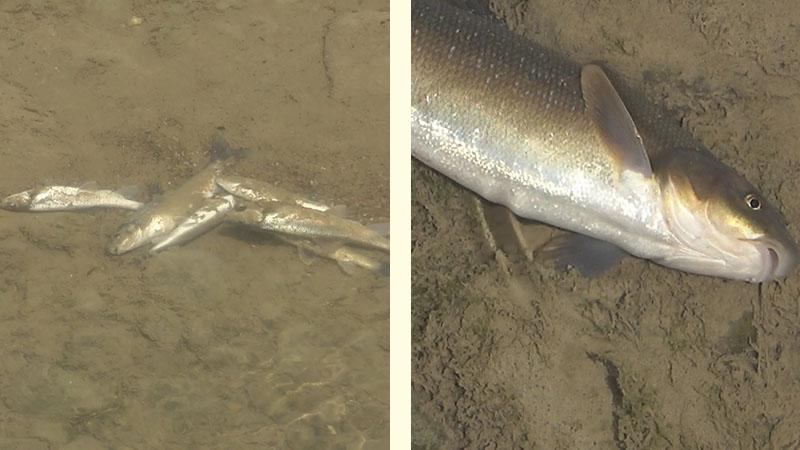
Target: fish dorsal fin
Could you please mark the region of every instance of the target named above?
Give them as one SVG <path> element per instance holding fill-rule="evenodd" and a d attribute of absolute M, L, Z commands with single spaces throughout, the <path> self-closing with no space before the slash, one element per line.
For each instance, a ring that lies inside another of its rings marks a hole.
<path fill-rule="evenodd" d="M 591 64 L 583 66 L 581 73 L 581 86 L 586 110 L 594 125 L 600 139 L 607 149 L 612 152 L 619 162 L 622 168 L 637 172 L 646 177 L 652 176 L 652 168 L 647 154 L 635 124 L 621 98 L 601 67 Z"/>

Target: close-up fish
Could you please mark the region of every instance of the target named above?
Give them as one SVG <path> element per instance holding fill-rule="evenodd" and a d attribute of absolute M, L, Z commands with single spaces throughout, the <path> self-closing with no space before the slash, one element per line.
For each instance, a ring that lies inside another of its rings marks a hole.
<path fill-rule="evenodd" d="M 13 211 L 45 212 L 50 211 L 72 211 L 96 208 L 116 208 L 138 210 L 143 204 L 132 199 L 124 193 L 110 190 L 89 187 L 63 186 L 48 186 L 28 190 L 7 196 L 0 203 L 0 208 Z"/>
<path fill-rule="evenodd" d="M 205 201 L 201 207 L 192 213 L 182 222 L 178 225 L 167 235 L 156 243 L 150 250 L 154 253 L 169 247 L 185 243 L 211 230 L 223 222 L 227 213 L 233 210 L 235 206 L 235 198 L 231 195 L 210 198 Z"/>
<path fill-rule="evenodd" d="M 236 175 L 223 174 L 217 178 L 217 184 L 224 190 L 229 193 L 254 203 L 265 204 L 277 202 L 284 203 L 292 203 L 305 208 L 321 211 L 326 211 L 332 208 L 330 206 L 320 203 L 266 182 Z"/>
<path fill-rule="evenodd" d="M 798 263 L 799 250 L 781 215 L 754 186 L 684 131 L 663 108 L 654 106 L 619 82 L 611 83 L 607 71 L 595 64 L 581 65 L 529 41 L 488 20 L 433 0 L 412 1 L 412 81 L 411 144 L 413 157 L 488 200 L 508 207 L 520 217 L 537 220 L 581 235 L 577 238 L 564 240 L 555 254 L 586 273 L 601 271 L 628 254 L 682 271 L 752 282 L 763 282 L 791 275 Z"/>
<path fill-rule="evenodd" d="M 205 201 L 213 196 L 217 189 L 216 179 L 226 165 L 232 155 L 231 150 L 225 141 L 218 137 L 213 139 L 211 147 L 211 161 L 206 167 L 186 181 L 173 191 L 165 193 L 163 197 L 142 208 L 131 221 L 121 226 L 111 240 L 108 250 L 111 254 L 118 255 L 131 251 L 150 242 L 154 242 L 167 235 L 193 212 L 203 205 Z"/>
<path fill-rule="evenodd" d="M 281 204 L 275 204 L 274 206 L 261 209 L 252 207 L 229 214 L 229 220 L 267 231 L 281 233 L 286 235 L 311 239 L 322 239 L 342 242 L 385 251 L 389 252 L 389 240 L 379 232 L 368 226 L 339 216 L 293 205 Z"/>

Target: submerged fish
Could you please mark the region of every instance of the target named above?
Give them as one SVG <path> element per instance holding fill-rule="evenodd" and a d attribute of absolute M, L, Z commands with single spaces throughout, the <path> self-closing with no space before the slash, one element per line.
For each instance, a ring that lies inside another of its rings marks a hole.
<path fill-rule="evenodd" d="M 167 193 L 160 199 L 142 208 L 131 221 L 121 226 L 113 237 L 108 249 L 111 254 L 119 255 L 128 252 L 148 243 L 157 241 L 167 235 L 216 192 L 216 178 L 225 166 L 232 153 L 226 142 L 220 138 L 216 138 L 212 141 L 211 150 L 211 162 L 202 170 L 193 176 L 176 189 Z"/>
<path fill-rule="evenodd" d="M 273 185 L 262 181 L 234 175 L 223 175 L 217 178 L 217 184 L 227 192 L 236 196 L 255 203 L 264 204 L 277 202 L 284 203 L 291 203 L 306 208 L 321 211 L 327 211 L 332 208 L 327 205 L 317 202 Z"/>
<path fill-rule="evenodd" d="M 204 204 L 173 229 L 169 234 L 152 247 L 150 251 L 154 253 L 171 246 L 179 245 L 189 241 L 211 230 L 223 222 L 227 214 L 232 211 L 235 206 L 235 201 L 233 195 L 227 195 L 220 197 L 214 197 L 206 200 Z"/>
<path fill-rule="evenodd" d="M 280 239 L 297 247 L 301 252 L 305 252 L 335 261 L 344 272 L 351 275 L 355 273 L 355 268 L 362 268 L 382 276 L 389 276 L 389 266 L 388 262 L 372 257 L 361 251 L 345 246 L 341 246 L 321 245 L 305 239 L 287 236 L 278 235 Z"/>
<path fill-rule="evenodd" d="M 131 199 L 122 193 L 104 189 L 98 189 L 87 187 L 59 186 L 49 186 L 44 188 L 31 189 L 11 195 L 0 201 L 0 208 L 15 211 L 45 212 L 50 211 L 71 211 L 95 208 L 118 208 L 134 210 L 138 209 L 143 205 L 139 202 Z"/>
<path fill-rule="evenodd" d="M 779 212 L 743 177 L 721 162 L 666 115 L 666 111 L 648 104 L 634 92 L 616 89 L 598 65 L 581 66 L 532 43 L 495 24 L 437 1 L 416 0 L 412 1 L 412 153 L 415 158 L 489 200 L 506 206 L 519 216 L 541 221 L 584 236 L 562 243 L 560 257 L 588 272 L 608 267 L 626 253 L 683 271 L 760 283 L 790 274 L 798 264 L 799 251 Z"/>
<path fill-rule="evenodd" d="M 381 234 L 369 227 L 354 221 L 337 216 L 293 205 L 277 204 L 275 206 L 263 209 L 249 208 L 233 213 L 229 216 L 232 221 L 255 227 L 264 230 L 280 233 L 291 236 L 315 239 L 324 239 L 344 242 L 385 251 L 389 251 L 389 240 Z"/>

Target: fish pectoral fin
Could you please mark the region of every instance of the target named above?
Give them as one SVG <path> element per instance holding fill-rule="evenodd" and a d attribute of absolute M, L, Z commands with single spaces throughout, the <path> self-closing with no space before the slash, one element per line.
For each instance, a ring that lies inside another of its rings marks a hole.
<path fill-rule="evenodd" d="M 559 270 L 566 270 L 572 267 L 577 268 L 583 276 L 591 278 L 598 276 L 610 269 L 626 256 L 626 252 L 613 244 L 580 234 L 565 231 L 553 238 L 539 250 L 539 254 L 546 258 L 554 260 Z"/>
<path fill-rule="evenodd" d="M 652 177 L 651 164 L 636 126 L 621 98 L 601 67 L 591 64 L 583 66 L 581 73 L 581 88 L 586 110 L 594 125 L 600 140 L 619 162 L 622 170 L 631 170 L 637 172 L 646 177 Z"/>

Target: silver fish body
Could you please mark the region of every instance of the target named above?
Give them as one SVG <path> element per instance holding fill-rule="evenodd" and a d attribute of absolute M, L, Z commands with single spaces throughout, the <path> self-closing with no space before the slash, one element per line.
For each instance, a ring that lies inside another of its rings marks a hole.
<path fill-rule="evenodd" d="M 227 214 L 233 210 L 235 206 L 235 198 L 231 195 L 224 196 L 207 199 L 203 205 L 192 213 L 182 222 L 178 225 L 167 235 L 156 243 L 150 250 L 154 253 L 170 247 L 185 243 L 211 230 L 223 222 Z"/>
<path fill-rule="evenodd" d="M 389 252 L 389 240 L 377 232 L 368 227 L 357 222 L 337 216 L 293 205 L 277 204 L 272 207 L 262 209 L 250 208 L 230 214 L 231 220 L 258 228 L 262 230 L 279 233 L 291 236 L 313 239 L 320 239 L 344 242 Z"/>
<path fill-rule="evenodd" d="M 363 251 L 344 246 L 321 245 L 307 239 L 282 235 L 278 235 L 281 239 L 290 244 L 296 246 L 301 252 L 307 252 L 336 262 L 345 273 L 352 275 L 356 267 L 384 276 L 389 276 L 389 263 L 383 260 L 369 255 Z"/>
<path fill-rule="evenodd" d="M 329 206 L 315 201 L 263 181 L 253 179 L 234 175 L 223 175 L 217 178 L 217 184 L 227 192 L 248 201 L 264 205 L 271 203 L 291 203 L 306 208 L 321 211 L 326 211 L 330 209 Z"/>
<path fill-rule="evenodd" d="M 44 212 L 49 211 L 72 211 L 96 208 L 118 208 L 132 210 L 137 210 L 143 205 L 139 202 L 128 198 L 122 194 L 111 190 L 69 186 L 49 186 L 41 188 L 27 190 L 7 197 L 0 201 L 0 208 L 16 211 Z"/>
<path fill-rule="evenodd" d="M 507 206 L 519 216 L 540 221 L 615 245 L 632 255 L 691 272 L 757 282 L 787 275 L 797 265 L 798 249 L 778 213 L 759 196 L 756 209 L 763 209 L 761 217 L 748 217 L 747 231 L 734 230 L 734 209 L 744 207 L 746 199 L 758 194 L 743 178 L 717 160 L 679 126 L 669 121 L 666 113 L 630 91 L 616 91 L 600 68 L 580 65 L 528 41 L 495 24 L 434 0 L 412 1 L 412 156 L 490 201 Z M 681 171 L 689 167 L 704 167 L 733 201 L 692 197 L 686 192 L 703 190 L 706 186 L 680 185 Z M 727 202 L 725 219 L 700 217 L 694 207 L 716 207 L 716 203 Z"/>

